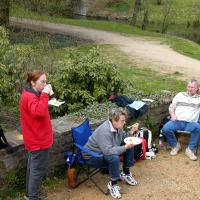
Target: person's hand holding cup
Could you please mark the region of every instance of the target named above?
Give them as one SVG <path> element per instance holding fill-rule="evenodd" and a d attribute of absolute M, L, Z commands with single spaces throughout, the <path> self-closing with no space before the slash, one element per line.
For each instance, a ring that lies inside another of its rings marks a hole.
<path fill-rule="evenodd" d="M 52 90 L 52 88 L 51 84 L 47 84 L 42 91 L 43 92 L 48 93 L 46 94 L 50 94 Z"/>
<path fill-rule="evenodd" d="M 51 97 L 54 93 L 53 90 L 51 90 L 49 94 Z"/>

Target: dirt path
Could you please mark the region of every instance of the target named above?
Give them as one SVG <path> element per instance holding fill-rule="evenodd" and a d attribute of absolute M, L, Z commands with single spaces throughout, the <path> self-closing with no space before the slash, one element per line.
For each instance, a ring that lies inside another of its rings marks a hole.
<path fill-rule="evenodd" d="M 180 54 L 172 50 L 169 46 L 160 44 L 159 41 L 150 41 L 146 38 L 134 37 L 129 37 L 114 33 L 82 27 L 60 24 L 49 22 L 43 22 L 41 21 L 22 19 L 10 17 L 10 25 L 17 25 L 22 26 L 28 28 L 35 29 L 68 35 L 92 41 L 97 44 L 112 44 L 116 46 L 116 48 L 130 55 L 130 56 L 137 63 L 139 67 L 149 67 L 161 73 L 171 73 L 178 72 L 184 75 L 182 79 L 186 80 L 190 78 L 194 78 L 200 81 L 200 61 L 196 60 Z"/>

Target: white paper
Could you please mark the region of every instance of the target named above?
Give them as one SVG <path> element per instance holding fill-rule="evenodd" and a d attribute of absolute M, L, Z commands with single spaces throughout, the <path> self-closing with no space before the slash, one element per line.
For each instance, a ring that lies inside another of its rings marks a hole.
<path fill-rule="evenodd" d="M 144 101 L 153 102 L 155 100 L 151 99 L 141 99 Z"/>
<path fill-rule="evenodd" d="M 137 110 L 139 110 L 144 104 L 145 106 L 145 103 L 140 101 L 135 101 L 131 104 L 128 104 L 129 106 Z"/>
<path fill-rule="evenodd" d="M 48 104 L 51 105 L 59 107 L 60 105 L 65 103 L 65 101 L 61 102 L 60 102 L 55 99 L 50 99 L 52 100 L 49 100 Z"/>

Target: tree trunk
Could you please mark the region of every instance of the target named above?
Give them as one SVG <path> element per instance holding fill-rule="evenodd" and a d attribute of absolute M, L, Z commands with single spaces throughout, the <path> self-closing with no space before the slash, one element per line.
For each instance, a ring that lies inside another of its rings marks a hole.
<path fill-rule="evenodd" d="M 9 24 L 9 12 L 10 0 L 0 0 L 0 26 L 4 26 L 4 27 L 8 28 Z"/>
<path fill-rule="evenodd" d="M 137 18 L 137 15 L 140 10 L 142 1 L 140 0 L 135 0 L 135 4 L 133 13 L 130 25 L 135 26 Z"/>

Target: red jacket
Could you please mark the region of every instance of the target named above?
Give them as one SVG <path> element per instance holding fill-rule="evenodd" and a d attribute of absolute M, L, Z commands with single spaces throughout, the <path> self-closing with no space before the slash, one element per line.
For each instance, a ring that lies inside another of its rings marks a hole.
<path fill-rule="evenodd" d="M 20 118 L 24 143 L 26 149 L 30 151 L 33 151 L 41 149 L 46 149 L 52 146 L 53 142 L 53 134 L 49 111 L 48 108 L 48 102 L 49 98 L 47 93 L 41 93 L 40 97 L 36 92 L 30 88 L 26 87 L 25 88 L 21 96 L 20 103 Z"/>

